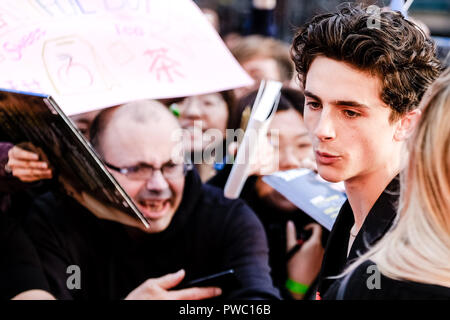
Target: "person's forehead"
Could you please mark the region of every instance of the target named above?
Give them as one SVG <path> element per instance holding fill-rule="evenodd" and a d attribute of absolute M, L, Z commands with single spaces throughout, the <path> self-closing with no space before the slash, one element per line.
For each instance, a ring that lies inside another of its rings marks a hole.
<path fill-rule="evenodd" d="M 100 111 L 101 110 L 97 110 L 88 112 L 85 113 L 77 114 L 70 116 L 71 119 L 76 122 L 92 122 L 96 116 L 97 116 Z"/>
<path fill-rule="evenodd" d="M 207 101 L 212 100 L 218 102 L 225 101 L 220 93 L 207 93 L 209 94 L 205 94 L 197 96 L 195 97 L 198 99 Z"/>
<path fill-rule="evenodd" d="M 242 63 L 243 68 L 249 72 L 254 71 L 269 71 L 273 72 L 278 71 L 278 67 L 277 62 L 276 60 L 270 57 L 260 56 L 250 58 Z"/>
<path fill-rule="evenodd" d="M 212 98 L 219 99 L 223 100 L 223 96 L 219 93 L 217 92 L 213 92 L 215 93 L 209 93 L 201 95 L 201 97 L 208 98 Z"/>
<path fill-rule="evenodd" d="M 158 165 L 170 161 L 175 152 L 176 148 L 179 148 L 180 140 L 174 131 L 180 128 L 169 123 L 164 124 L 160 123 L 149 123 L 145 124 L 128 121 L 124 121 L 107 128 L 104 135 L 102 145 L 104 154 L 119 161 L 130 163 L 134 163 L 143 162 Z"/>
<path fill-rule="evenodd" d="M 254 70 L 265 70 L 269 68 L 272 69 L 276 69 L 278 68 L 276 60 L 272 58 L 268 57 L 261 56 L 257 56 L 244 61 L 242 64 L 245 69 Z"/>
<path fill-rule="evenodd" d="M 289 110 L 278 111 L 275 115 L 271 123 L 270 128 L 274 130 L 278 130 L 280 135 L 284 135 L 295 136 L 304 134 L 307 135 L 307 130 L 302 117 L 299 112 L 293 109 L 287 109 Z"/>
<path fill-rule="evenodd" d="M 260 54 L 255 54 L 257 55 L 250 56 L 246 59 L 243 60 L 243 64 L 262 63 L 276 63 L 276 60 L 272 57 L 268 55 Z"/>
<path fill-rule="evenodd" d="M 305 88 L 305 92 L 312 93 L 325 102 L 344 101 L 355 101 L 369 105 L 380 101 L 381 85 L 381 80 L 379 77 L 358 69 L 346 63 L 325 57 L 319 56 L 313 60 L 306 76 Z"/>

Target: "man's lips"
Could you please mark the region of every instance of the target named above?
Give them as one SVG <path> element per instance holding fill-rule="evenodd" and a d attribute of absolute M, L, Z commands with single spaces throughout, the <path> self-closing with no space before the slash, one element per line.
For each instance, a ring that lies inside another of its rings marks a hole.
<path fill-rule="evenodd" d="M 156 219 L 160 218 L 165 215 L 165 214 L 168 210 L 170 207 L 170 199 L 160 199 L 156 200 L 141 200 L 138 202 L 138 206 L 145 218 Z"/>
<path fill-rule="evenodd" d="M 341 158 L 341 156 L 328 153 L 324 152 L 316 151 L 315 153 L 317 162 L 320 164 L 325 165 L 330 165 L 340 160 Z"/>

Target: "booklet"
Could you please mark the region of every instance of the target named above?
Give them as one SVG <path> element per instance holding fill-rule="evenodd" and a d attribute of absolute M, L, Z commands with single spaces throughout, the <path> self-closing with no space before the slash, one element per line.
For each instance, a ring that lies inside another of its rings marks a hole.
<path fill-rule="evenodd" d="M 328 230 L 331 230 L 337 216 L 341 207 L 347 198 L 344 191 L 343 183 L 331 183 L 326 181 L 313 171 L 308 169 L 301 168 L 277 172 L 271 175 L 263 177 L 263 181 L 268 184 L 303 211 L 309 215 Z"/>
<path fill-rule="evenodd" d="M 149 224 L 130 198 L 106 168 L 93 148 L 68 117 L 60 109 L 52 97 L 45 95 L 0 89 L 0 139 L 15 144 L 30 142 L 45 154 L 53 170 L 54 174 L 58 174 L 58 178 L 68 184 L 73 191 L 80 193 L 84 192 L 98 200 L 138 219 L 148 228 Z"/>
<path fill-rule="evenodd" d="M 228 198 L 234 199 L 238 198 L 248 177 L 248 170 L 250 162 L 257 150 L 257 142 L 260 137 L 267 135 L 269 125 L 277 109 L 280 96 L 280 91 L 282 87 L 282 83 L 277 81 L 262 81 L 249 118 L 242 141 L 240 145 L 231 171 L 224 189 L 224 195 Z"/>

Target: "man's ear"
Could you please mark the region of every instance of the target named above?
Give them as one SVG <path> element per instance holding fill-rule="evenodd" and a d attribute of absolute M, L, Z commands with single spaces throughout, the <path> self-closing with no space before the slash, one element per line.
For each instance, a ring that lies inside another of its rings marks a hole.
<path fill-rule="evenodd" d="M 407 113 L 400 118 L 397 123 L 397 127 L 394 134 L 394 140 L 397 141 L 402 141 L 408 139 L 413 133 L 421 117 L 422 111 L 417 108 Z"/>

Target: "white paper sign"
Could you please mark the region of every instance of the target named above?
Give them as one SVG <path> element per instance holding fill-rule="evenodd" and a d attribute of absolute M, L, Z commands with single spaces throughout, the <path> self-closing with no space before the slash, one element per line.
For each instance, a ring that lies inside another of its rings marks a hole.
<path fill-rule="evenodd" d="M 51 94 L 67 115 L 80 113 L 139 99 L 178 97 L 220 91 L 250 85 L 253 81 L 238 64 L 197 6 L 191 0 L 0 0 L 0 88 Z"/>

